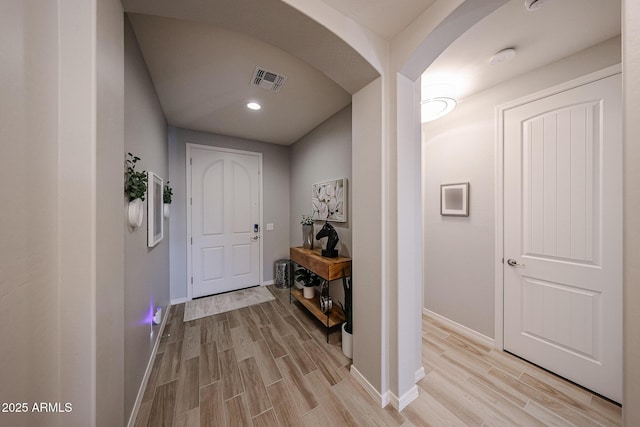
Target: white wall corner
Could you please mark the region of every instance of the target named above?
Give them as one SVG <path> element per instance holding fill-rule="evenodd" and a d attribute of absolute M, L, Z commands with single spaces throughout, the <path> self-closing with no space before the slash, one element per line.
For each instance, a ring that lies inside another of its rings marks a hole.
<path fill-rule="evenodd" d="M 449 328 L 462 335 L 473 340 L 478 341 L 482 344 L 491 348 L 495 348 L 496 344 L 495 340 L 474 330 L 449 319 L 443 316 L 424 308 L 423 313 L 427 316 L 437 320 L 447 325 Z"/>
<path fill-rule="evenodd" d="M 415 373 L 415 382 L 417 383 L 421 380 L 426 376 L 426 372 L 424 367 L 422 365 Z"/>
<path fill-rule="evenodd" d="M 134 405 L 127 424 L 127 427 L 133 427 L 135 423 L 144 394 L 154 363 L 155 358 L 158 350 L 162 335 L 168 319 L 171 305 L 164 308 L 164 315 L 156 338 L 155 343 L 148 362 Z"/>
<path fill-rule="evenodd" d="M 405 393 L 402 396 L 398 397 L 393 393 L 389 391 L 390 397 L 390 403 L 396 410 L 400 411 L 407 407 L 410 403 L 414 401 L 419 395 L 418 387 L 414 385 Z"/>
<path fill-rule="evenodd" d="M 170 305 L 175 305 L 184 303 L 190 300 L 186 297 L 184 297 L 182 298 L 173 299 L 170 301 Z M 168 311 L 168 306 L 167 309 Z"/>
<path fill-rule="evenodd" d="M 503 321 L 504 303 L 503 298 L 504 290 L 503 286 L 504 282 L 503 273 L 504 248 L 503 241 L 503 207 L 504 203 L 503 192 L 503 172 L 504 168 L 503 161 L 503 111 L 500 107 L 496 107 L 495 118 L 496 116 L 496 122 L 494 154 L 495 164 L 495 173 L 494 177 L 495 181 L 495 194 L 494 207 L 495 211 L 494 234 L 494 248 L 495 252 L 494 267 L 494 331 L 495 345 L 502 349 L 503 347 Z"/>
<path fill-rule="evenodd" d="M 397 78 L 397 106 L 398 110 L 397 123 L 397 201 L 398 205 L 397 224 L 397 265 L 398 269 L 397 310 L 397 324 L 391 327 L 397 329 L 397 348 L 392 350 L 409 362 L 401 364 L 396 360 L 397 366 L 392 368 L 392 372 L 397 372 L 397 384 L 392 387 L 402 396 L 412 396 L 415 388 L 415 372 L 421 365 L 421 317 L 420 312 L 423 281 L 422 274 L 422 248 L 421 159 L 420 123 L 416 101 L 419 97 L 419 85 L 398 73 Z"/>
<path fill-rule="evenodd" d="M 390 390 L 385 391 L 381 396 L 382 398 L 380 405 L 383 408 L 389 405 L 391 399 L 390 396 L 391 393 Z"/>
<path fill-rule="evenodd" d="M 354 365 L 351 365 L 350 371 L 351 375 L 364 389 L 372 398 L 375 402 L 379 404 L 382 409 L 389 404 L 390 400 L 389 393 L 391 392 L 387 391 L 382 394 L 360 373 Z"/>

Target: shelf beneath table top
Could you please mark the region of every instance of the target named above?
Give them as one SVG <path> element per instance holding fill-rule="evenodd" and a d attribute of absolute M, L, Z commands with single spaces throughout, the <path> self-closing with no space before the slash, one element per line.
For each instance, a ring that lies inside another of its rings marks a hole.
<path fill-rule="evenodd" d="M 329 316 L 329 320 L 328 324 L 329 328 L 339 325 L 346 320 L 342 311 L 335 303 L 330 312 L 326 314 L 320 309 L 319 296 L 317 293 L 313 299 L 308 299 L 304 298 L 302 290 L 295 288 L 291 288 L 291 295 L 304 306 L 319 320 L 324 324 L 327 325 L 327 315 Z"/>

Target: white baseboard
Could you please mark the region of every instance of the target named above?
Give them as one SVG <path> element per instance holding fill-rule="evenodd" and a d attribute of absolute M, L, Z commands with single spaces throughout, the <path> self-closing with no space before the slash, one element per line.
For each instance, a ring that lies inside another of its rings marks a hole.
<path fill-rule="evenodd" d="M 262 286 L 273 285 L 275 284 L 275 280 L 269 280 L 271 281 L 266 281 L 262 283 Z"/>
<path fill-rule="evenodd" d="M 372 385 L 369 382 L 357 369 L 354 365 L 351 365 L 350 371 L 351 375 L 365 390 L 374 400 L 377 404 L 378 402 L 382 408 L 386 407 L 389 403 L 400 412 L 403 409 L 419 396 L 418 388 L 415 384 L 409 391 L 399 398 L 389 390 L 382 394 Z M 415 372 L 415 381 L 417 382 L 426 376 L 424 366 Z"/>
<path fill-rule="evenodd" d="M 183 298 L 173 299 L 170 301 L 171 305 L 175 305 L 184 303 L 190 300 L 184 296 Z"/>
<path fill-rule="evenodd" d="M 132 427 L 134 426 L 144 394 L 154 362 L 157 352 L 170 310 L 171 305 L 165 308 L 163 319 L 160 326 L 156 340 L 141 383 L 127 426 Z"/>
<path fill-rule="evenodd" d="M 415 384 L 414 386 L 400 397 L 398 397 L 393 393 L 389 393 L 391 398 L 390 401 L 391 405 L 397 410 L 400 411 L 406 407 L 417 398 L 418 398 L 419 394 L 418 388 Z"/>
<path fill-rule="evenodd" d="M 495 340 L 480 333 L 472 329 L 451 320 L 428 309 L 424 308 L 422 313 L 445 324 L 449 327 L 458 333 L 468 338 L 479 341 L 480 343 L 493 348 L 495 347 Z"/>
<path fill-rule="evenodd" d="M 381 395 L 376 388 L 372 385 L 369 382 L 356 368 L 352 363 L 350 370 L 351 375 L 365 390 L 372 398 L 376 402 L 383 408 L 389 403 L 388 391 Z"/>

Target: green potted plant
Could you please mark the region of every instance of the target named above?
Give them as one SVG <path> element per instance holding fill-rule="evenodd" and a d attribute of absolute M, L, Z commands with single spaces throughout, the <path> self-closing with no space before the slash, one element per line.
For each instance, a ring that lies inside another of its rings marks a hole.
<path fill-rule="evenodd" d="M 169 205 L 172 203 L 172 199 L 173 193 L 172 189 L 169 185 L 171 181 L 167 181 L 164 187 L 163 192 L 163 213 L 165 218 L 168 218 L 170 213 Z"/>
<path fill-rule="evenodd" d="M 314 287 L 321 284 L 321 279 L 318 275 L 303 267 L 299 267 L 295 272 L 295 276 L 297 281 L 303 284 L 303 294 L 304 298 L 308 299 L 312 299 L 314 296 Z"/>
<path fill-rule="evenodd" d="M 344 293 L 344 304 L 340 304 L 346 319 L 342 326 L 342 349 L 346 357 L 352 358 L 352 334 L 353 330 L 352 307 L 352 279 L 343 278 L 342 277 Z"/>
<path fill-rule="evenodd" d="M 136 163 L 142 159 L 136 156 L 131 153 L 127 153 L 126 166 L 124 179 L 125 187 L 125 193 L 129 199 L 128 212 L 128 220 L 130 225 L 135 228 L 139 227 L 142 223 L 144 207 L 142 202 L 145 200 L 147 189 L 147 183 L 148 177 L 146 171 L 136 171 Z"/>

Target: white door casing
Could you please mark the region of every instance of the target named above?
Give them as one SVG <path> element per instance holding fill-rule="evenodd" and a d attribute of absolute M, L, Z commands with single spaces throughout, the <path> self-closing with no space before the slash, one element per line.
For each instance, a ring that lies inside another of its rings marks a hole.
<path fill-rule="evenodd" d="M 244 288 L 261 284 L 260 279 L 262 246 L 261 241 L 261 154 L 187 144 L 187 171 L 188 269 L 189 299 Z"/>
<path fill-rule="evenodd" d="M 503 335 L 505 349 L 618 402 L 622 399 L 622 179 L 621 78 L 618 74 L 502 110 L 504 165 L 504 260 L 502 273 L 504 282 Z"/>

